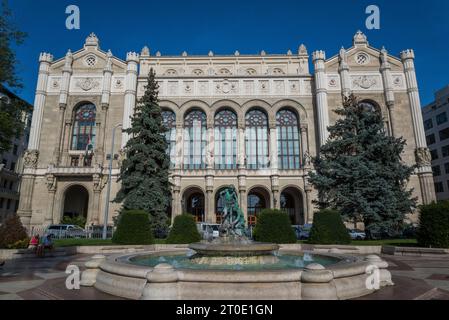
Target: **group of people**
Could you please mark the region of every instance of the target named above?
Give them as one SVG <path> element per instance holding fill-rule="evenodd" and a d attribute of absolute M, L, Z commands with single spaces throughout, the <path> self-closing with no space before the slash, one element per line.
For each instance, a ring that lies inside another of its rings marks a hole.
<path fill-rule="evenodd" d="M 41 237 L 37 234 L 31 238 L 28 249 L 32 249 L 35 250 L 37 256 L 42 257 L 45 255 L 45 250 L 53 250 L 54 246 L 51 234 Z"/>

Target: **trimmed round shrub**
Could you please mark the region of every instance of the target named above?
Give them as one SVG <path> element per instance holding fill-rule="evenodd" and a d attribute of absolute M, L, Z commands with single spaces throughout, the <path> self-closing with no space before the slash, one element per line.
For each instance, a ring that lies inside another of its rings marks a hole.
<path fill-rule="evenodd" d="M 18 215 L 15 214 L 8 217 L 0 227 L 0 248 L 27 248 L 29 238 L 28 237 L 27 232 L 22 223 Z M 22 244 L 27 243 L 24 245 Z"/>
<path fill-rule="evenodd" d="M 254 229 L 253 234 L 255 240 L 261 242 L 274 243 L 279 244 L 283 244 L 296 243 L 297 240 L 289 218 L 287 214 L 283 211 L 272 209 L 264 209 L 260 214 L 257 219 L 257 223 Z"/>
<path fill-rule="evenodd" d="M 64 216 L 61 222 L 61 224 L 75 225 L 81 227 L 81 228 L 85 228 L 86 224 L 87 221 L 85 217 L 81 216 L 69 217 L 71 216 Z"/>
<path fill-rule="evenodd" d="M 419 245 L 423 247 L 444 248 L 449 248 L 449 201 L 444 201 L 420 206 L 420 213 L 419 224 L 417 232 L 417 240 Z"/>
<path fill-rule="evenodd" d="M 173 225 L 166 240 L 166 244 L 188 244 L 197 242 L 201 240 L 201 236 L 197 228 L 194 217 L 189 214 L 183 214 L 175 217 Z"/>
<path fill-rule="evenodd" d="M 140 210 L 128 210 L 121 213 L 118 219 L 117 229 L 114 234 L 112 240 L 113 243 L 127 245 L 145 245 L 154 243 L 154 239 L 152 230 L 150 222 L 150 216 L 147 212 Z"/>
<path fill-rule="evenodd" d="M 318 212 L 314 214 L 313 224 L 310 233 L 310 237 L 308 241 L 311 244 L 350 244 L 351 240 L 349 233 L 343 222 L 340 214 L 337 210 L 326 209 Z"/>

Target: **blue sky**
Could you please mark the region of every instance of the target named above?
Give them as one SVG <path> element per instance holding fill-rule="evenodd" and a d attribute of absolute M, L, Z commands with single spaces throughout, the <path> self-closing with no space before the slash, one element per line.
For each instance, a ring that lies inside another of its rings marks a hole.
<path fill-rule="evenodd" d="M 56 58 L 62 57 L 68 49 L 76 50 L 81 48 L 87 35 L 94 31 L 100 39 L 100 45 L 104 50 L 111 49 L 116 56 L 124 58 L 127 51 L 140 51 L 144 45 L 148 45 L 153 53 L 159 50 L 163 54 L 180 54 L 185 50 L 190 54 L 207 54 L 210 49 L 217 54 L 231 54 L 237 49 L 243 54 L 257 53 L 264 49 L 267 53 L 284 53 L 289 49 L 295 52 L 300 44 L 304 43 L 310 52 L 317 50 L 325 50 L 328 57 L 335 55 L 341 46 L 351 47 L 353 34 L 359 29 L 366 33 L 370 44 L 379 48 L 384 44 L 391 54 L 398 55 L 404 49 L 411 48 L 415 50 L 417 72 L 423 106 L 432 101 L 434 92 L 449 83 L 449 1 L 444 0 L 408 1 L 366 1 L 362 0 L 318 1 L 286 0 L 268 1 L 264 0 L 190 1 L 162 1 L 140 0 L 129 1 L 71 0 L 9 0 L 16 25 L 29 35 L 24 45 L 17 48 L 17 56 L 20 62 L 18 70 L 25 87 L 17 93 L 28 101 L 33 102 L 38 70 L 38 56 L 41 51 L 51 52 Z M 371 4 L 379 5 L 381 12 L 381 30 L 367 30 L 365 26 L 365 8 Z M 65 26 L 65 8 L 71 4 L 79 5 L 81 13 L 81 30 L 67 30 Z"/>

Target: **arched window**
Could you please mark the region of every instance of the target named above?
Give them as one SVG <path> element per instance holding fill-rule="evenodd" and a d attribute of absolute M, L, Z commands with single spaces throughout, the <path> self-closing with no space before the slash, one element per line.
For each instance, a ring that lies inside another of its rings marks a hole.
<path fill-rule="evenodd" d="M 371 112 L 380 112 L 380 111 L 377 105 L 376 106 L 373 102 L 366 100 L 364 100 L 359 103 L 359 108 L 360 106 L 363 110 Z"/>
<path fill-rule="evenodd" d="M 196 222 L 201 222 L 205 221 L 205 209 L 204 204 L 205 202 L 203 193 L 199 192 L 195 192 L 187 198 L 186 211 L 188 213 L 194 216 Z"/>
<path fill-rule="evenodd" d="M 249 193 L 247 199 L 247 207 L 248 225 L 255 225 L 257 222 L 257 218 L 260 213 L 263 209 L 267 208 L 267 202 L 269 202 L 264 195 L 264 194 L 263 190 L 262 192 L 258 190 L 254 190 L 250 192 Z"/>
<path fill-rule="evenodd" d="M 167 153 L 169 154 L 170 158 L 170 163 L 171 167 L 174 167 L 176 160 L 176 116 L 174 112 L 165 110 L 162 113 L 163 122 L 164 126 L 169 130 L 165 133 L 165 135 L 168 145 Z"/>
<path fill-rule="evenodd" d="M 248 112 L 245 119 L 246 123 L 246 154 L 247 162 L 246 164 L 248 169 L 254 169 L 267 168 L 269 163 L 268 133 L 268 119 L 266 114 L 260 110 L 255 109 Z"/>
<path fill-rule="evenodd" d="M 206 114 L 200 110 L 194 110 L 185 115 L 184 124 L 185 129 L 184 134 L 184 168 L 189 169 L 204 169 L 206 166 L 206 147 L 207 143 L 206 130 Z"/>
<path fill-rule="evenodd" d="M 237 147 L 237 117 L 235 113 L 229 110 L 222 110 L 215 115 L 214 131 L 215 145 L 215 169 L 236 169 Z"/>
<path fill-rule="evenodd" d="M 276 116 L 276 117 L 278 148 L 278 163 L 280 169 L 299 169 L 301 156 L 300 147 L 300 136 L 298 126 L 298 119 L 295 113 L 289 110 L 280 110 Z"/>
<path fill-rule="evenodd" d="M 72 150 L 82 150 L 91 149 L 95 145 L 96 127 L 96 110 L 95 105 L 91 104 L 85 104 L 78 107 L 75 112 L 74 123 L 72 137 Z"/>

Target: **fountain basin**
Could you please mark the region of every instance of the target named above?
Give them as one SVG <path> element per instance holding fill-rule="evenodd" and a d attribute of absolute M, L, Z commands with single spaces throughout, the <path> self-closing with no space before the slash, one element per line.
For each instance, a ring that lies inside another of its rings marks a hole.
<path fill-rule="evenodd" d="M 135 264 L 137 260 L 147 257 L 174 257 L 189 254 L 186 250 L 170 251 L 148 252 L 139 254 L 117 255 L 110 256 L 99 263 L 98 269 L 94 283 L 90 282 L 97 289 L 110 294 L 131 299 L 164 300 L 215 300 L 230 299 L 235 300 L 262 299 L 266 300 L 335 299 L 349 299 L 369 294 L 384 286 L 392 285 L 391 276 L 387 269 L 388 264 L 376 256 L 359 257 L 334 254 L 316 254 L 305 252 L 280 250 L 280 256 L 302 256 L 307 253 L 314 259 L 303 267 L 294 267 L 288 266 L 277 269 L 270 269 L 270 265 L 262 266 L 257 270 L 244 269 L 240 270 L 228 269 L 220 269 L 210 266 L 200 269 L 181 267 L 175 267 L 167 261 L 152 266 Z M 367 285 L 373 276 L 378 279 L 378 286 Z M 325 266 L 316 262 L 325 261 L 332 261 Z M 378 270 L 378 274 L 372 271 Z"/>

